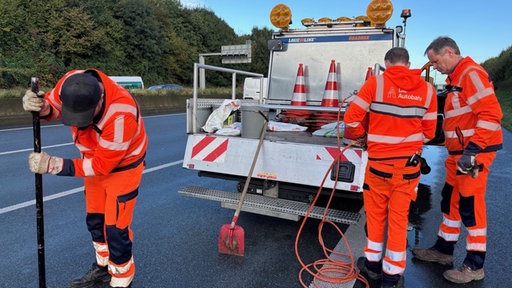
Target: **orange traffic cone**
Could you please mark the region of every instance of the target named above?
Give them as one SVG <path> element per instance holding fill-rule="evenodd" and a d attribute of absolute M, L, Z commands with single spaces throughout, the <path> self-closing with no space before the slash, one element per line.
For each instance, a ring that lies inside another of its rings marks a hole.
<path fill-rule="evenodd" d="M 293 92 L 293 97 L 291 101 L 291 106 L 307 106 L 306 87 L 305 88 L 304 71 L 303 64 L 299 64 L 297 73 L 296 80 Z M 284 111 L 284 115 L 285 115 L 288 121 L 301 124 L 309 117 L 310 113 L 308 110 L 299 110 L 291 109 L 288 111 Z"/>
<path fill-rule="evenodd" d="M 321 104 L 321 106 L 328 107 L 337 107 L 339 103 L 337 79 L 335 66 L 336 66 L 335 60 L 332 60 L 331 62 L 329 71 L 325 87 L 323 98 Z"/>
<path fill-rule="evenodd" d="M 300 106 L 306 106 L 306 93 L 305 88 L 304 77 L 303 64 L 299 64 L 296 80 L 293 93 L 293 97 L 291 101 L 291 105 Z"/>

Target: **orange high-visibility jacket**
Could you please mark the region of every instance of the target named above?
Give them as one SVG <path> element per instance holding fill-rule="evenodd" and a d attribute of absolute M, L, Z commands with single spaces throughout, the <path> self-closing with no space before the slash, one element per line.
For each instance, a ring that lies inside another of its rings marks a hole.
<path fill-rule="evenodd" d="M 344 116 L 345 129 L 357 137 L 362 137 L 367 133 L 367 140 L 369 159 L 374 160 L 389 160 L 405 158 L 409 158 L 415 153 L 421 151 L 422 145 L 432 139 L 435 135 L 437 119 L 437 100 L 434 87 L 420 77 L 421 69 L 409 69 L 404 66 L 393 66 L 386 69 L 382 75 L 373 76 L 366 81 L 349 106 Z M 368 132 L 360 123 L 368 112 Z"/>
<path fill-rule="evenodd" d="M 93 119 L 93 124 L 85 128 L 71 127 L 73 139 L 83 158 L 73 159 L 64 159 L 64 169 L 57 175 L 66 176 L 85 176 L 106 175 L 112 172 L 120 171 L 137 166 L 144 161 L 147 145 L 147 138 L 139 107 L 133 96 L 126 90 L 100 71 L 95 69 L 87 70 L 72 70 L 63 76 L 52 90 L 46 94 L 45 98 L 51 106 L 51 114 L 44 119 L 53 120 L 61 118 L 62 103 L 60 99 L 60 90 L 65 79 L 71 75 L 91 71 L 99 77 L 105 88 L 103 110 Z"/>
<path fill-rule="evenodd" d="M 445 145 L 450 154 L 461 154 L 465 148 L 474 153 L 489 151 L 496 151 L 502 148 L 502 140 L 501 119 L 503 115 L 499 103 L 495 94 L 493 85 L 489 80 L 488 75 L 484 69 L 469 57 L 464 57 L 457 65 L 452 73 L 448 76 L 446 81 L 449 92 L 445 101 L 443 129 L 445 137 Z"/>

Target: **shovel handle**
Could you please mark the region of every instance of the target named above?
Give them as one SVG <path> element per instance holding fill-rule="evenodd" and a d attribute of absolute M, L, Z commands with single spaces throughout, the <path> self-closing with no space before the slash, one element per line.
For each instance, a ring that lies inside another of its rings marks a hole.
<path fill-rule="evenodd" d="M 265 118 L 259 140 L 250 169 L 248 176 L 244 185 L 244 186 L 241 197 L 234 215 L 233 220 L 237 220 L 239 215 L 249 187 L 250 181 L 252 179 L 252 175 L 261 149 L 265 135 L 265 134 L 267 127 L 267 122 L 268 118 L 260 111 L 259 111 L 264 117 Z M 232 230 L 233 229 L 237 221 L 233 221 L 231 225 Z"/>

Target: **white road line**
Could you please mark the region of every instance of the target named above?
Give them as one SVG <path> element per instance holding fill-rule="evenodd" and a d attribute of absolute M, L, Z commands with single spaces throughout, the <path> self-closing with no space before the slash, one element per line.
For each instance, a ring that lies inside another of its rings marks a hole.
<path fill-rule="evenodd" d="M 43 197 L 43 203 L 48 201 L 60 198 L 80 192 L 84 191 L 84 186 L 76 188 Z M 35 200 L 31 200 L 24 202 L 6 207 L 0 209 L 0 215 L 27 207 L 35 205 Z M 150 168 L 144 170 L 143 174 L 152 172 L 180 164 L 184 161 L 180 160 L 170 163 L 164 164 Z"/>
<path fill-rule="evenodd" d="M 0 152 L 0 156 L 10 154 L 25 152 L 34 150 L 34 148 L 27 148 L 25 149 L 15 150 L 3 152 Z M 63 146 L 73 145 L 72 141 L 68 143 L 60 144 L 44 146 L 40 149 L 44 150 L 48 148 L 62 147 Z"/>

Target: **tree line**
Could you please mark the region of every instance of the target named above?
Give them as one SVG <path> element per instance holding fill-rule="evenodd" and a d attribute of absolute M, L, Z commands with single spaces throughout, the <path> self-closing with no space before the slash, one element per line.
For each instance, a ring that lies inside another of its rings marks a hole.
<path fill-rule="evenodd" d="M 488 72 L 491 79 L 494 83 L 496 88 L 501 88 L 505 89 L 512 90 L 512 45 L 510 47 L 504 50 L 496 57 L 491 58 L 485 61 L 482 65 L 486 70 Z"/>
<path fill-rule="evenodd" d="M 50 0 L 42 1 L 20 0 L 2 0 L 0 4 L 0 74 L 0 88 L 9 88 L 26 85 L 31 76 L 40 76 L 42 86 L 51 86 L 66 72 L 72 69 L 98 68 L 110 75 L 141 75 L 146 84 L 173 83 L 190 86 L 193 80 L 192 68 L 201 53 L 220 52 L 222 45 L 240 45 L 251 39 L 252 45 L 252 62 L 245 64 L 229 64 L 231 68 L 266 74 L 268 70 L 268 56 L 267 41 L 271 36 L 273 30 L 253 28 L 250 35 L 237 35 L 227 23 L 205 8 L 186 8 L 177 0 Z M 512 88 L 512 46 L 502 52 L 499 56 L 486 60 L 482 65 L 486 68 L 494 82 Z M 215 73 L 206 73 L 207 83 L 214 86 L 225 86 L 231 83 L 230 75 Z M 207 65 L 221 65 L 221 57 L 207 57 Z"/>
<path fill-rule="evenodd" d="M 268 53 L 266 41 L 271 37 L 272 30 L 253 28 L 251 35 L 237 35 L 227 23 L 205 8 L 186 8 L 177 0 L 51 0 L 41 1 L 19 0 L 3 0 L 0 4 L 0 39 L 0 88 L 10 88 L 22 85 L 26 85 L 31 76 L 40 75 L 42 86 L 51 86 L 66 72 L 72 69 L 98 68 L 110 75 L 137 75 L 142 77 L 146 83 L 177 83 L 188 86 L 193 82 L 192 63 L 197 62 L 200 53 L 220 52 L 222 45 L 239 45 L 250 39 L 252 43 L 252 63 L 244 64 L 231 64 L 232 68 L 266 74 L 268 67 Z M 225 85 L 231 83 L 230 75 L 212 74 L 207 73 L 207 82 L 213 85 Z M 207 57 L 207 64 L 220 65 L 222 60 L 218 57 Z"/>

